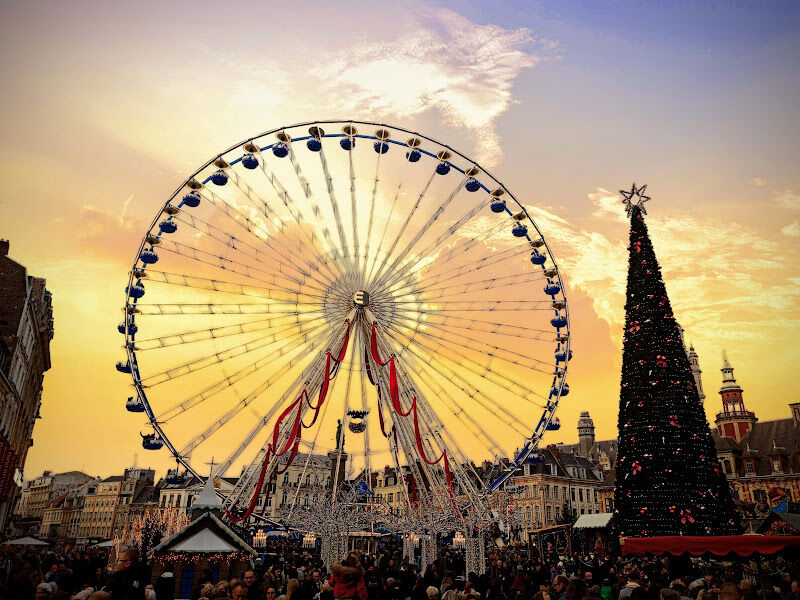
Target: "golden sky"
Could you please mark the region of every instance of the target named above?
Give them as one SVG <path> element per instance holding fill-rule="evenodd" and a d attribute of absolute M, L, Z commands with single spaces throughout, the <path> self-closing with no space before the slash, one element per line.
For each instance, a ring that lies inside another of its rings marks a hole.
<path fill-rule="evenodd" d="M 548 434 L 546 443 L 575 441 L 578 413 L 590 410 L 600 439 L 615 436 L 628 231 L 616 191 L 635 182 L 649 184 L 648 223 L 677 319 L 699 354 L 710 419 L 719 410 L 721 351 L 726 348 L 748 406 L 763 420 L 787 417 L 800 388 L 794 375 L 800 329 L 800 181 L 797 173 L 798 11 L 776 7 L 709 12 L 703 8 L 559 11 L 545 4 L 467 3 L 454 12 L 442 4 L 395 6 L 353 4 L 251 7 L 247 15 L 200 3 L 106 5 L 89 1 L 57 4 L 15 3 L 2 23 L 2 193 L 0 197 L 0 235 L 11 240 L 11 256 L 46 281 L 54 296 L 56 334 L 51 346 L 53 367 L 45 376 L 43 406 L 25 472 L 30 477 L 47 468 L 109 475 L 134 461 L 162 469 L 172 464 L 165 453 L 146 453 L 138 443 L 143 421 L 123 410 L 130 380 L 113 369 L 122 354 L 117 326 L 128 274 L 141 238 L 159 208 L 189 173 L 230 145 L 265 130 L 298 121 L 332 118 L 368 119 L 406 127 L 439 139 L 481 162 L 526 205 L 552 247 L 567 284 L 575 358 L 570 365 L 570 394 L 559 407 L 563 430 Z"/>

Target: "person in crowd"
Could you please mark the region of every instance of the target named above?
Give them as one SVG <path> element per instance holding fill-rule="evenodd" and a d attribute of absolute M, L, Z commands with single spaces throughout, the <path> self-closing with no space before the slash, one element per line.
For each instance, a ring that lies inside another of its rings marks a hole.
<path fill-rule="evenodd" d="M 133 548 L 128 548 L 120 553 L 116 562 L 108 583 L 106 591 L 110 592 L 114 600 L 145 600 L 145 587 L 149 579 L 144 572 L 139 563 L 139 552 Z"/>
<path fill-rule="evenodd" d="M 359 555 L 354 552 L 350 552 L 340 563 L 335 563 L 331 568 L 332 574 L 329 580 L 329 584 L 334 588 L 334 597 L 337 599 L 348 599 L 357 597 L 361 600 L 368 600 L 368 594 L 364 577 L 364 571 L 359 559 Z"/>
<path fill-rule="evenodd" d="M 231 587 L 231 596 L 232 600 L 248 600 L 249 587 L 242 581 Z"/>
<path fill-rule="evenodd" d="M 626 585 L 620 590 L 618 598 L 621 600 L 630 597 L 634 589 L 641 587 L 642 581 L 641 573 L 636 569 L 632 569 L 628 575 Z"/>

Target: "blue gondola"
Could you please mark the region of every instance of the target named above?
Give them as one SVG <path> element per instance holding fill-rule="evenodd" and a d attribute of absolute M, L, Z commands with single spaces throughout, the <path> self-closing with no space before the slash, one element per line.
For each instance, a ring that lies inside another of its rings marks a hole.
<path fill-rule="evenodd" d="M 132 370 L 130 364 L 127 362 L 124 362 L 120 361 L 116 363 L 116 369 L 118 372 L 130 374 Z"/>
<path fill-rule="evenodd" d="M 445 175 L 449 173 L 450 169 L 450 164 L 444 161 L 442 161 L 437 165 L 436 169 L 436 173 L 440 175 Z"/>
<path fill-rule="evenodd" d="M 355 139 L 348 137 L 344 137 L 340 139 L 339 143 L 342 149 L 349 151 L 352 149 L 355 144 Z"/>
<path fill-rule="evenodd" d="M 272 151 L 275 156 L 279 158 L 283 158 L 287 156 L 289 152 L 289 150 L 286 144 L 279 142 L 272 146 Z"/>
<path fill-rule="evenodd" d="M 250 153 L 245 153 L 242 158 L 241 163 L 246 169 L 252 170 L 257 168 L 259 164 L 258 160 L 254 154 Z"/>
<path fill-rule="evenodd" d="M 223 169 L 219 169 L 211 176 L 211 180 L 215 185 L 220 186 L 224 186 L 228 181 L 228 176 Z"/>
<path fill-rule="evenodd" d="M 389 144 L 384 141 L 376 141 L 373 147 L 375 151 L 379 154 L 386 154 L 389 149 Z"/>
<path fill-rule="evenodd" d="M 157 434 L 148 434 L 144 435 L 140 434 L 142 437 L 142 447 L 147 450 L 158 450 L 162 448 L 164 444 L 163 440 L 158 437 Z"/>
<path fill-rule="evenodd" d="M 516 223 L 512 229 L 512 235 L 516 237 L 524 237 L 527 233 L 527 226 L 522 223 Z"/>
<path fill-rule="evenodd" d="M 126 294 L 133 298 L 137 299 L 142 297 L 145 293 L 145 288 L 141 282 L 137 282 L 132 285 L 125 288 Z"/>
<path fill-rule="evenodd" d="M 313 152 L 319 152 L 322 147 L 321 140 L 314 138 L 310 138 L 312 139 L 307 140 L 306 144 L 308 149 Z"/>
<path fill-rule="evenodd" d="M 561 288 L 557 283 L 549 282 L 547 286 L 544 289 L 546 294 L 554 297 L 558 293 L 560 292 Z"/>
<path fill-rule="evenodd" d="M 172 485 L 180 484 L 184 482 L 186 478 L 184 474 L 180 473 L 176 470 L 172 470 L 168 471 L 167 475 L 165 478 L 167 484 L 174 484 Z"/>
<path fill-rule="evenodd" d="M 471 178 L 467 180 L 465 186 L 466 190 L 470 192 L 475 192 L 479 190 L 481 186 L 479 181 L 475 178 Z"/>
<path fill-rule="evenodd" d="M 162 233 L 167 234 L 174 233 L 177 229 L 177 224 L 171 220 L 166 220 L 159 223 L 159 229 Z"/>
<path fill-rule="evenodd" d="M 556 350 L 555 357 L 556 362 L 565 362 L 567 359 L 572 360 L 572 351 L 570 350 L 568 356 L 564 349 L 560 348 Z"/>
<path fill-rule="evenodd" d="M 128 397 L 126 404 L 126 410 L 130 412 L 136 413 L 140 413 L 145 411 L 144 405 L 138 398 L 134 397 Z"/>
<path fill-rule="evenodd" d="M 184 196 L 182 200 L 182 204 L 189 207 L 194 208 L 198 206 L 202 198 L 198 191 L 192 191 Z"/>
<path fill-rule="evenodd" d="M 568 384 L 565 383 L 561 392 L 561 397 L 563 397 L 567 396 L 569 392 L 569 388 Z M 558 388 L 559 387 L 555 386 L 551 389 L 551 397 L 556 397 L 558 394 Z"/>
<path fill-rule="evenodd" d="M 159 257 L 152 248 L 151 249 L 145 250 L 141 253 L 140 258 L 144 264 L 153 264 L 158 262 Z"/>
<path fill-rule="evenodd" d="M 414 149 L 407 152 L 406 153 L 406 157 L 409 162 L 414 163 L 419 161 L 421 157 L 421 152 L 418 150 Z"/>
<path fill-rule="evenodd" d="M 544 458 L 542 455 L 538 454 L 532 454 L 532 455 L 528 457 L 527 461 L 530 463 L 542 463 L 544 462 Z"/>
<path fill-rule="evenodd" d="M 552 431 L 559 430 L 561 426 L 560 421 L 558 417 L 556 417 L 548 424 L 546 428 L 548 431 Z M 562 391 L 562 396 L 565 395 Z M 566 384 L 565 387 L 566 389 Z"/>
<path fill-rule="evenodd" d="M 505 200 L 503 200 L 496 198 L 492 200 L 490 207 L 493 213 L 503 213 L 506 209 L 506 204 Z"/>
<path fill-rule="evenodd" d="M 537 265 L 543 265 L 546 261 L 546 257 L 544 254 L 540 254 L 537 250 L 534 250 L 531 255 L 530 261 L 531 259 L 532 264 Z"/>
<path fill-rule="evenodd" d="M 567 321 L 566 317 L 562 315 L 559 315 L 550 320 L 552 326 L 556 328 L 561 328 L 567 326 Z"/>
<path fill-rule="evenodd" d="M 135 334 L 138 330 L 138 326 L 134 323 L 130 323 L 128 326 L 128 332 L 132 334 Z M 118 329 L 119 333 L 125 334 L 125 323 L 123 322 L 118 325 Z"/>

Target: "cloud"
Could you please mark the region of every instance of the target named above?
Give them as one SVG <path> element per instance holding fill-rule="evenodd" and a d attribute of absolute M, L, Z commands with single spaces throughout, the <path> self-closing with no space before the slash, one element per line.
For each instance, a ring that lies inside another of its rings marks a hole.
<path fill-rule="evenodd" d="M 800 252 L 780 241 L 766 238 L 749 226 L 710 217 L 659 214 L 646 219 L 676 316 L 694 340 L 760 340 L 771 333 L 777 336 L 800 323 L 800 287 L 797 277 L 790 276 L 800 257 Z M 547 207 L 529 208 L 531 215 L 543 231 L 550 244 L 569 287 L 578 288 L 592 299 L 593 309 L 597 316 L 608 323 L 614 343 L 621 344 L 628 260 L 626 220 L 618 196 L 600 187 L 586 195 L 594 207 L 590 230 L 582 228 L 576 221 L 562 217 L 558 209 Z M 782 230 L 783 234 L 800 236 L 800 225 L 796 222 Z M 616 236 L 598 232 L 613 226 Z M 763 309 L 768 298 L 769 312 Z"/>
<path fill-rule="evenodd" d="M 800 225 L 798 221 L 794 221 L 794 222 L 781 229 L 781 233 L 786 236 L 793 237 L 800 237 Z"/>
<path fill-rule="evenodd" d="M 796 209 L 800 208 L 800 195 L 792 189 L 787 189 L 782 191 L 774 192 L 774 197 L 778 206 L 790 209 Z"/>
<path fill-rule="evenodd" d="M 757 187 L 763 187 L 767 185 L 767 181 L 760 177 L 756 177 L 751 180 L 751 184 Z"/>
<path fill-rule="evenodd" d="M 90 204 L 86 204 L 80 209 L 78 241 L 80 245 L 99 255 L 117 260 L 131 262 L 145 229 L 144 222 L 139 219 L 117 215 L 114 211 L 97 208 Z"/>
<path fill-rule="evenodd" d="M 548 40 L 537 40 L 527 28 L 505 29 L 495 25 L 479 25 L 450 10 L 423 10 L 409 28 L 396 38 L 383 41 L 364 41 L 332 54 L 324 65 L 311 70 L 323 83 L 326 97 L 340 110 L 350 110 L 354 107 L 363 114 L 409 118 L 434 110 L 445 124 L 465 128 L 470 132 L 476 148 L 476 158 L 488 165 L 496 165 L 501 157 L 495 122 L 514 103 L 513 84 L 522 70 L 536 66 L 544 59 L 558 57 L 559 43 Z M 535 46 L 539 53 L 528 51 Z"/>

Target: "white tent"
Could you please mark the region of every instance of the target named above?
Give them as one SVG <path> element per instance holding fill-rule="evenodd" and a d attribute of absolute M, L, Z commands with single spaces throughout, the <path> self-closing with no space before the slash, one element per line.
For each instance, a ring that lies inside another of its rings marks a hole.
<path fill-rule="evenodd" d="M 5 542 L 4 546 L 5 545 L 33 546 L 49 546 L 49 543 L 30 537 L 23 537 L 11 541 Z"/>
<path fill-rule="evenodd" d="M 586 514 L 580 515 L 578 519 L 573 526 L 574 529 L 598 529 L 605 528 L 609 523 L 613 517 L 613 513 L 596 513 L 594 514 Z"/>

